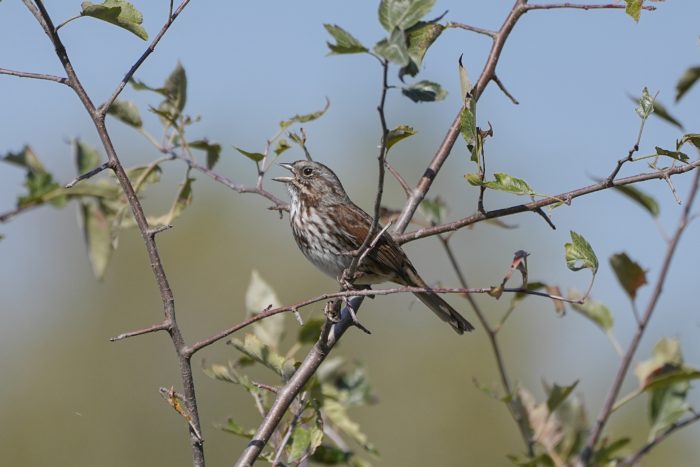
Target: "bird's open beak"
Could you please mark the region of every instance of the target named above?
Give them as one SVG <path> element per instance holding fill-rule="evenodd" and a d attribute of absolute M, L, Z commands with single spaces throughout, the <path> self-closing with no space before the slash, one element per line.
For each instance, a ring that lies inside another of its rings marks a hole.
<path fill-rule="evenodd" d="M 274 181 L 285 183 L 288 183 L 294 180 L 294 176 L 289 176 L 287 177 L 275 177 L 271 179 Z M 286 163 L 279 163 L 280 166 L 288 170 L 293 173 L 293 168 L 292 164 Z"/>

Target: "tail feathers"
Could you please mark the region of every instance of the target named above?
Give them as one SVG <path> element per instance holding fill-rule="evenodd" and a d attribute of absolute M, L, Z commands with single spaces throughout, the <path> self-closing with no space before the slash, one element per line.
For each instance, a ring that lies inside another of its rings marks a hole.
<path fill-rule="evenodd" d="M 423 293 L 415 293 L 416 297 L 435 313 L 439 318 L 451 325 L 458 334 L 462 334 L 466 331 L 472 331 L 474 326 L 437 294 L 430 292 L 425 292 Z"/>

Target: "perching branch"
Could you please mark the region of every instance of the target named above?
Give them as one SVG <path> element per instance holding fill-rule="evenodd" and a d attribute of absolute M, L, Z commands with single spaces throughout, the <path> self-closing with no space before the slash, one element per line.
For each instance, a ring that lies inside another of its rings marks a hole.
<path fill-rule="evenodd" d="M 647 454 L 655 447 L 675 432 L 700 420 L 700 413 L 696 413 L 691 416 L 683 420 L 679 420 L 657 435 L 650 441 L 645 444 L 642 448 L 626 458 L 619 464 L 621 467 L 626 466 L 633 466 L 638 465 L 638 463 L 643 456 Z"/>
<path fill-rule="evenodd" d="M 581 455 L 581 459 L 585 465 L 588 463 L 602 433 L 605 425 L 611 414 L 620 390 L 642 337 L 656 307 L 668 274 L 672 261 L 680 240 L 688 224 L 691 213 L 692 206 L 698 192 L 700 181 L 700 171 L 696 171 L 692 183 L 686 203 L 673 236 L 669 241 L 664 259 L 650 299 L 637 327 L 636 331 L 625 352 L 612 384 L 606 397 L 605 402 L 599 414 L 586 446 Z"/>
<path fill-rule="evenodd" d="M 51 81 L 66 85 L 70 85 L 67 78 L 53 75 L 20 71 L 0 68 L 0 74 L 33 79 L 44 80 Z"/>

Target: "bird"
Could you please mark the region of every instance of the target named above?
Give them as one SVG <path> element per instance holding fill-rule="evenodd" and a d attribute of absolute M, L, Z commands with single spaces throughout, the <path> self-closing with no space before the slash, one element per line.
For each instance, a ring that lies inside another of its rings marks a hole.
<path fill-rule="evenodd" d="M 368 234 L 373 221 L 371 216 L 351 201 L 337 175 L 323 163 L 307 160 L 299 160 L 292 163 L 279 163 L 281 167 L 291 172 L 290 176 L 274 177 L 274 181 L 284 183 L 291 198 L 289 217 L 293 236 L 300 250 L 311 263 L 324 273 L 340 281 L 344 270 L 349 267 Z M 380 227 L 376 230 L 380 233 L 373 247 L 359 264 L 354 279 L 354 284 L 367 285 L 390 281 L 406 287 L 428 288 L 405 253 L 392 236 Z M 436 293 L 431 291 L 413 293 L 420 300 L 442 320 L 446 322 L 459 334 L 474 330 L 473 325 Z"/>

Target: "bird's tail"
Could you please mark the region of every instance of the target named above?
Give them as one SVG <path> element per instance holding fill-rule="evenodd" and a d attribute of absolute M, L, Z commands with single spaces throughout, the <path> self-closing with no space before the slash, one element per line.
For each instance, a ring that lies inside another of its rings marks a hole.
<path fill-rule="evenodd" d="M 437 294 L 433 292 L 421 292 L 413 294 L 437 315 L 442 320 L 451 325 L 458 334 L 462 334 L 466 331 L 470 331 L 474 330 L 474 326 Z M 427 286 L 420 276 L 413 270 L 409 276 L 410 284 L 405 284 L 412 286 L 426 288 Z"/>

